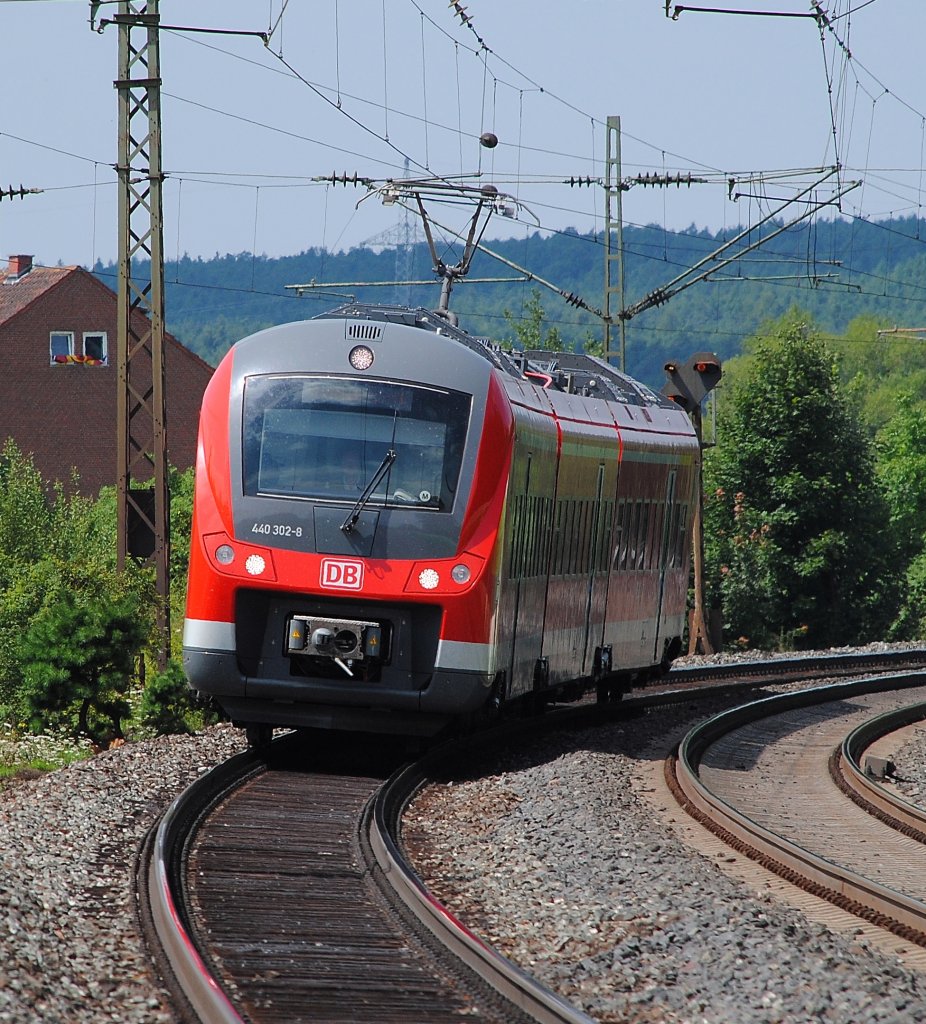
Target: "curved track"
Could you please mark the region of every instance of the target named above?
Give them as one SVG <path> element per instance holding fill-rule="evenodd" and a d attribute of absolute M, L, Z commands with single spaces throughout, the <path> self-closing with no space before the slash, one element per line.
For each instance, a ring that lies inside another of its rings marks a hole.
<path fill-rule="evenodd" d="M 398 772 L 388 786 L 382 783 L 402 758 L 370 745 L 359 767 L 356 746 L 334 753 L 327 734 L 308 763 L 290 738 L 276 741 L 268 760 L 246 753 L 212 770 L 177 799 L 158 827 L 141 879 L 142 917 L 151 919 L 152 947 L 163 949 L 179 1006 L 189 1005 L 188 1019 L 227 1022 L 374 1020 L 442 1019 L 584 1021 L 589 1019 L 498 955 L 447 913 L 404 862 L 400 836 L 402 810 L 440 758 L 458 756 L 460 746 L 435 751 L 427 760 Z M 683 673 L 672 673 L 662 693 L 629 697 L 623 704 L 581 707 L 551 714 L 540 727 L 583 726 L 629 707 L 691 700 L 696 694 Z M 738 666 L 739 682 L 731 682 L 729 667 L 719 672 L 721 688 L 744 689 L 779 680 L 771 663 Z M 800 659 L 780 667 L 787 679 L 822 671 L 816 662 Z M 829 675 L 871 666 L 853 657 L 823 660 Z M 699 670 L 699 676 L 717 680 L 718 674 Z M 538 729 L 536 722 L 525 722 L 519 729 Z M 702 689 L 704 695 L 718 692 L 716 686 Z M 922 660 L 922 651 L 905 655 Z"/>
<path fill-rule="evenodd" d="M 295 739 L 277 741 L 266 765 L 249 754 L 219 768 L 217 778 L 200 780 L 197 791 L 178 800 L 160 826 L 149 871 L 155 923 L 181 989 L 200 1020 L 225 1024 L 312 1021 L 390 1022 L 471 1020 L 496 1022 L 553 1021 L 589 1024 L 587 1018 L 481 943 L 432 898 L 404 862 L 396 831 L 402 808 L 423 777 L 415 771 L 400 772 L 384 790 L 383 781 L 395 765 L 395 756 L 368 750 L 364 765 L 346 770 L 306 762 Z"/>
<path fill-rule="evenodd" d="M 926 720 L 926 702 L 908 704 L 868 720 L 847 736 L 839 750 L 834 752 L 831 761 L 831 773 L 836 783 L 847 795 L 867 812 L 879 818 L 892 828 L 926 846 L 926 808 L 909 802 L 895 789 L 889 789 L 878 780 L 891 773 L 892 768 L 886 758 L 878 756 L 879 752 L 889 753 L 901 742 L 899 735 L 909 726 Z"/>
<path fill-rule="evenodd" d="M 769 698 L 719 715 L 691 731 L 682 743 L 675 769 L 675 785 L 691 812 L 725 840 L 785 878 L 851 912 L 920 945 L 926 945 L 926 849 L 920 837 L 893 827 L 884 814 L 874 817 L 863 799 L 846 799 L 847 783 L 834 787 L 831 773 L 839 761 L 857 762 L 850 772 L 857 782 L 864 773 L 857 763 L 866 743 L 846 741 L 846 734 L 877 716 L 926 700 L 926 679 L 920 674 L 866 680 Z M 843 758 L 834 756 L 848 742 Z"/>

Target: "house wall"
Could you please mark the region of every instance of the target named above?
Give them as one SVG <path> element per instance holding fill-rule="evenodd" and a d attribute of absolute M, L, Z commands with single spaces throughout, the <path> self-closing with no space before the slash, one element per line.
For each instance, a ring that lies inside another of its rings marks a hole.
<path fill-rule="evenodd" d="M 59 273 L 56 282 L 0 325 L 0 442 L 11 436 L 23 452 L 32 454 L 38 471 L 49 481 L 61 480 L 69 489 L 74 468 L 79 474 L 79 492 L 95 496 L 103 485 L 115 485 L 117 470 L 117 306 L 115 294 L 85 270 L 75 268 Z M 169 463 L 182 470 L 194 464 L 199 406 L 213 369 L 170 337 L 165 340 L 167 411 L 166 435 Z M 52 364 L 49 343 L 52 331 L 73 331 L 77 353 L 81 355 L 84 332 L 106 332 L 109 357 L 104 365 Z M 139 311 L 136 330 L 144 331 L 147 324 Z M 145 391 L 150 385 L 150 364 L 142 380 Z M 137 364 L 133 358 L 133 385 L 137 385 Z M 144 478 L 140 467 L 132 474 L 139 482 Z M 19 288 L 23 282 L 0 287 Z"/>

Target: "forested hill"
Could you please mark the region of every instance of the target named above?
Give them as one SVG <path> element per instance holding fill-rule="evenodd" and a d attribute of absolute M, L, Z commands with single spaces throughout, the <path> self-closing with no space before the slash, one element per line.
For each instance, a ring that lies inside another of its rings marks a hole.
<path fill-rule="evenodd" d="M 745 337 L 795 305 L 807 311 L 822 330 L 840 335 L 855 316 L 868 313 L 886 326 L 926 326 L 926 220 L 908 219 L 874 222 L 835 220 L 792 228 L 705 280 L 636 315 L 627 325 L 627 371 L 655 386 L 662 386 L 664 361 L 707 348 L 726 358 L 738 352 Z M 167 327 L 174 335 L 212 364 L 241 336 L 272 324 L 309 317 L 348 300 L 436 306 L 440 289 L 423 242 L 407 252 L 358 248 L 334 254 L 315 248 L 281 259 L 241 254 L 169 262 L 165 269 Z M 451 305 L 468 331 L 504 340 L 515 336 L 506 311 L 518 320 L 536 298 L 543 305 L 546 328 L 555 327 L 567 344 L 579 346 L 602 337 L 600 321 L 534 281 L 486 283 L 464 280 L 454 289 Z M 602 236 L 568 231 L 545 238 L 538 233 L 486 244 L 498 254 L 597 309 L 603 308 L 604 258 Z M 625 308 L 654 295 L 742 231 L 737 227 L 715 234 L 694 229 L 674 234 L 657 227 L 625 227 Z M 434 280 L 426 287 L 345 287 L 297 295 L 285 285 L 394 280 Z M 518 272 L 483 253 L 477 253 L 469 278 L 518 278 Z M 97 264 L 94 272 L 115 288 L 116 267 Z M 751 235 L 723 254 L 726 256 L 755 240 Z M 454 264 L 459 253 L 441 252 L 446 263 Z"/>

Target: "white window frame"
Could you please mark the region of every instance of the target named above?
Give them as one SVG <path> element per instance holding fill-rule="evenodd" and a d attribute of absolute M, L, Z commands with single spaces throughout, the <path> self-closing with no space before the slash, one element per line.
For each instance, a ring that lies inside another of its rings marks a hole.
<path fill-rule="evenodd" d="M 102 339 L 102 365 L 108 365 L 108 340 L 107 331 L 87 331 L 83 332 L 82 341 L 83 346 L 82 353 L 87 358 L 87 339 L 98 337 Z"/>
<path fill-rule="evenodd" d="M 73 331 L 52 330 L 49 336 L 49 359 L 51 365 L 63 365 L 56 363 L 55 359 L 56 355 L 64 354 L 74 356 L 74 348 L 75 336 Z M 65 353 L 56 353 L 53 346 L 54 339 L 63 337 L 68 339 L 68 351 Z"/>

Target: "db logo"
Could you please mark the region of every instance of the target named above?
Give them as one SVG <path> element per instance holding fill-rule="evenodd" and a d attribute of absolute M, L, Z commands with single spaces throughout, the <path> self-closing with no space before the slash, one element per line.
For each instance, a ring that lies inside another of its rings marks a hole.
<path fill-rule="evenodd" d="M 321 583 L 322 587 L 356 590 L 362 589 L 363 581 L 364 567 L 362 562 L 328 559 L 323 559 L 321 566 Z"/>

